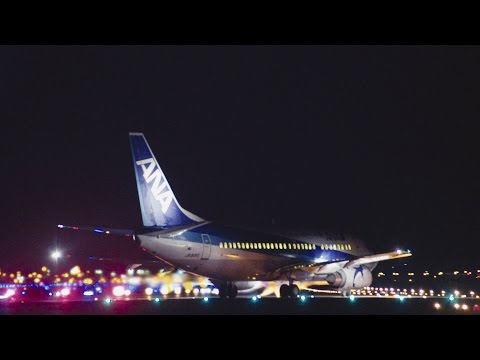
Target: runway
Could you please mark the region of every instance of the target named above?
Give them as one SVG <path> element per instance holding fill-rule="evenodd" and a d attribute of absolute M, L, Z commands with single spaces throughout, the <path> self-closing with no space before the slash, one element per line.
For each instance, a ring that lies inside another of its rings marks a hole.
<path fill-rule="evenodd" d="M 322 315 L 390 315 L 423 314 L 448 315 L 452 314 L 465 315 L 475 315 L 480 314 L 480 299 L 465 298 L 452 300 L 442 297 L 433 297 L 429 298 L 415 297 L 406 298 L 390 297 L 360 296 L 352 298 L 324 295 L 315 297 L 307 296 L 295 298 L 283 299 L 272 297 L 259 298 L 253 297 L 246 297 L 234 299 L 221 299 L 217 297 L 188 297 L 166 298 L 116 299 L 109 298 L 94 300 L 67 300 L 63 299 L 55 300 L 4 302 L 0 304 L 0 315 L 6 315 L 213 315 Z"/>

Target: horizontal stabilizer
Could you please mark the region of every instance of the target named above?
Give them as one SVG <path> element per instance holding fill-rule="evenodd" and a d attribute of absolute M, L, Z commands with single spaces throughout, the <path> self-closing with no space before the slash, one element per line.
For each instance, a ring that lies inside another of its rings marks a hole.
<path fill-rule="evenodd" d="M 118 229 L 114 228 L 96 227 L 76 226 L 72 226 L 60 224 L 56 226 L 61 229 L 75 230 L 88 231 L 98 233 L 108 234 L 121 235 L 128 236 L 132 236 L 134 235 L 134 231 L 130 229 Z"/>

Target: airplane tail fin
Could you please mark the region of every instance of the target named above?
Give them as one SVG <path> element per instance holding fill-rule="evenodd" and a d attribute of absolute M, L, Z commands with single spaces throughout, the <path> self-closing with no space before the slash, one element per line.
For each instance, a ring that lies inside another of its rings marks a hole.
<path fill-rule="evenodd" d="M 133 157 L 137 186 L 143 222 L 143 226 L 150 227 L 155 226 L 162 227 L 186 225 L 204 221 L 203 219 L 182 208 L 179 204 L 166 178 L 142 133 L 129 133 L 130 140 Z"/>

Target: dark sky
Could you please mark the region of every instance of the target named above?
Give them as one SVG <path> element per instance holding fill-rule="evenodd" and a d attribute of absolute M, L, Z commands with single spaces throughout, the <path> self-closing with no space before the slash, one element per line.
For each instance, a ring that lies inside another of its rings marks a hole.
<path fill-rule="evenodd" d="M 90 234 L 74 234 L 54 228 L 59 223 L 130 228 L 141 222 L 128 137 L 128 131 L 144 132 L 182 206 L 204 218 L 226 223 L 269 224 L 274 217 L 276 224 L 324 228 L 358 233 L 376 252 L 399 246 L 411 248 L 422 267 L 477 263 L 480 246 L 480 165 L 480 46 L 249 46 L 0 46 L 0 111 L 2 143 L 0 264 L 36 262 L 45 259 L 55 243 L 75 254 L 136 255 L 137 249 L 126 239 Z"/>

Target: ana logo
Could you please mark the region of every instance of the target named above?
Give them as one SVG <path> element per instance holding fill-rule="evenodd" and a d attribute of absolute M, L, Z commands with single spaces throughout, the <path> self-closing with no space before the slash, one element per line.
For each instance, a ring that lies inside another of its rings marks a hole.
<path fill-rule="evenodd" d="M 143 160 L 137 161 L 136 164 L 142 166 L 143 176 L 147 184 L 154 182 L 151 186 L 151 191 L 156 200 L 161 203 L 161 209 L 165 215 L 173 199 L 173 194 L 168 186 L 165 178 L 162 174 L 159 168 L 156 168 L 155 161 L 151 158 Z"/>
<path fill-rule="evenodd" d="M 359 273 L 362 275 L 362 279 L 363 277 L 363 266 L 361 265 L 357 267 L 354 267 L 355 271 L 354 275 L 353 280 L 352 286 L 355 287 L 355 279 Z"/>

